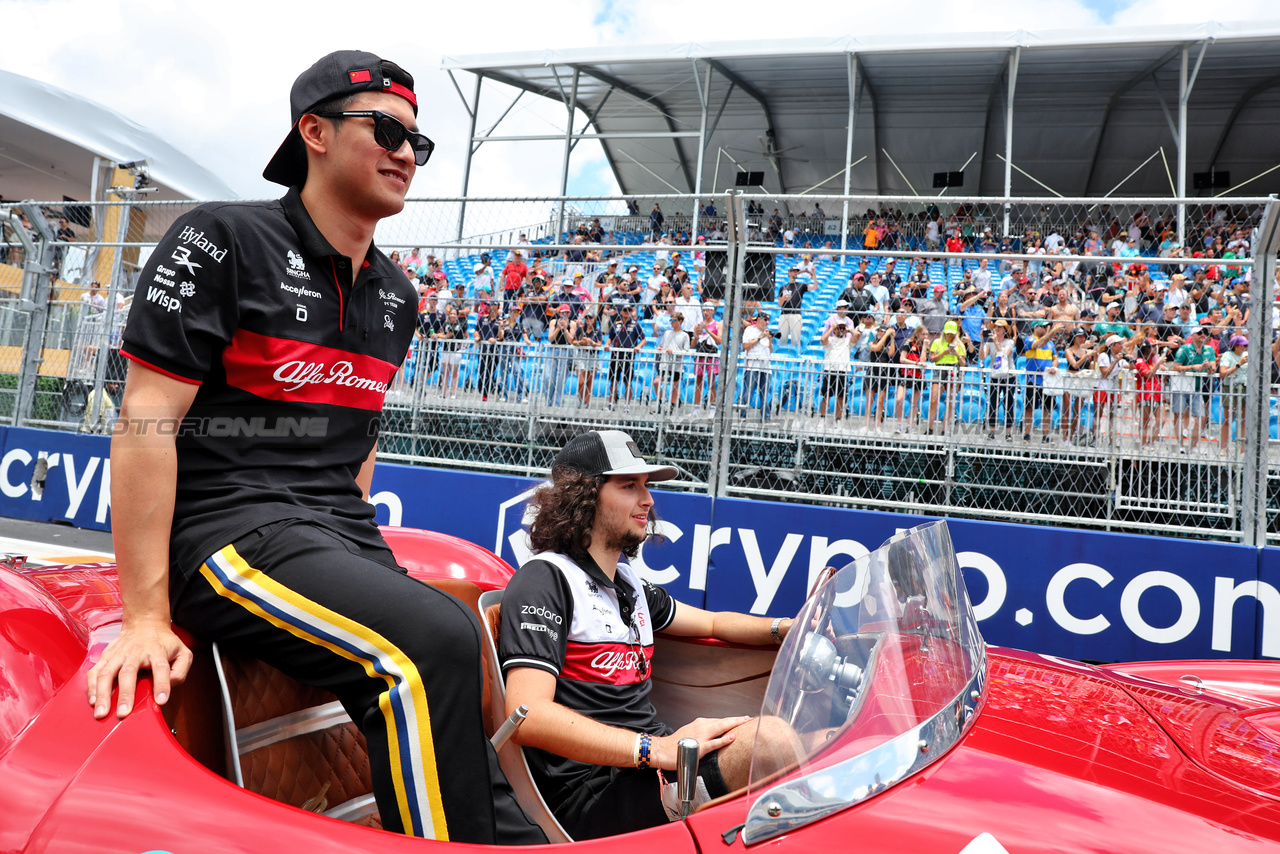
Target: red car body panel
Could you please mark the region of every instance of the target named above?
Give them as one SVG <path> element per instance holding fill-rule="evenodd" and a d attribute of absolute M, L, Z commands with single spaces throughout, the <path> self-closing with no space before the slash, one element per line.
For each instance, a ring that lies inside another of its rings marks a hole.
<path fill-rule="evenodd" d="M 1280 851 L 1280 665 L 1262 662 L 1159 662 L 1099 668 L 1030 653 L 989 649 L 987 690 L 971 729 L 951 751 L 920 773 L 860 804 L 751 847 L 763 851 L 957 852 L 986 832 L 1011 852 Z M 308 813 L 238 788 L 189 756 L 172 736 L 144 681 L 138 709 L 124 721 L 93 721 L 85 696 L 84 674 L 118 623 L 120 606 L 113 567 L 89 565 L 18 571 L 0 568 L 0 852 L 292 851 L 406 851 L 426 843 Z M 612 854 L 707 854 L 744 848 L 740 834 L 727 845 L 721 836 L 743 822 L 755 793 L 700 810 L 688 820 L 621 837 L 572 844 L 573 849 Z M 504 587 L 512 569 L 484 549 L 443 535 L 391 530 L 386 535 L 399 559 L 418 577 L 464 577 L 487 589 Z M 882 737 L 871 717 L 863 730 L 843 733 L 832 746 L 832 756 L 849 754 L 853 739 Z M 881 714 L 920 717 L 932 709 L 898 707 L 884 697 Z M 912 668 L 910 654 L 880 666 Z M 482 848 L 449 842 L 450 850 Z"/>

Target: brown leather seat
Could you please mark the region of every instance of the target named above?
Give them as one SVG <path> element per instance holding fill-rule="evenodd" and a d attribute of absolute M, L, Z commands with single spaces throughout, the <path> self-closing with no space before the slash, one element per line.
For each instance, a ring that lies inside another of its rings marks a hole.
<path fill-rule="evenodd" d="M 227 765 L 239 785 L 275 800 L 369 826 L 381 828 L 381 820 L 373 796 L 366 739 L 331 692 L 303 684 L 259 660 L 224 653 L 214 644 L 214 658 L 219 671 L 226 721 Z M 426 582 L 460 599 L 479 615 L 480 588 L 468 581 L 445 579 Z M 490 689 L 486 660 L 483 680 L 486 708 Z M 486 715 L 486 731 L 492 732 Z"/>

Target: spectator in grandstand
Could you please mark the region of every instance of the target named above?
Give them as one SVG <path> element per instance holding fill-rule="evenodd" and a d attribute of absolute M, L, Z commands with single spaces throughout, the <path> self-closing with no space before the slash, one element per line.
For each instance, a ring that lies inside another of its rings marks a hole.
<path fill-rule="evenodd" d="M 936 252 L 939 248 L 941 239 L 941 231 L 943 223 L 941 216 L 930 217 L 925 228 L 925 237 L 926 251 Z"/>
<path fill-rule="evenodd" d="M 101 283 L 93 280 L 89 289 L 81 295 L 80 300 L 85 317 L 93 317 L 102 315 L 105 311 L 107 304 L 106 298 L 102 291 Z"/>
<path fill-rule="evenodd" d="M 867 281 L 865 290 L 871 299 L 871 304 L 867 310 L 885 311 L 891 298 L 890 292 L 879 273 L 873 273 Z"/>
<path fill-rule="evenodd" d="M 1162 318 L 1155 326 L 1153 331 L 1157 346 L 1162 353 L 1176 352 L 1176 350 L 1184 341 L 1183 334 L 1185 330 L 1177 317 L 1177 308 L 1166 303 L 1162 308 Z"/>
<path fill-rule="evenodd" d="M 1102 340 L 1111 335 L 1117 335 L 1126 340 L 1132 338 L 1134 334 L 1133 330 L 1125 323 L 1120 320 L 1122 306 L 1122 302 L 1113 302 L 1106 306 L 1105 321 L 1096 324 L 1094 331 L 1097 337 Z"/>
<path fill-rule="evenodd" d="M 979 239 L 979 243 L 977 251 L 984 253 L 995 253 L 1000 248 L 990 227 L 986 227 Z"/>
<path fill-rule="evenodd" d="M 895 400 L 895 410 L 900 430 L 909 433 L 918 425 L 920 413 L 923 387 L 923 374 L 920 366 L 927 360 L 929 346 L 926 340 L 926 334 L 922 324 L 913 325 L 911 335 L 904 346 L 898 349 L 899 376 L 900 380 Z M 910 410 L 904 407 L 907 393 L 910 393 Z"/>
<path fill-rule="evenodd" d="M 705 302 L 701 307 L 701 319 L 695 324 L 693 337 L 696 355 L 694 360 L 695 382 L 695 405 L 702 409 L 708 403 L 703 396 L 704 375 L 707 379 L 709 404 L 711 411 L 715 411 L 716 390 L 719 366 L 718 352 L 722 342 L 719 323 L 715 319 L 715 304 Z"/>
<path fill-rule="evenodd" d="M 614 278 L 618 272 L 618 263 L 617 259 L 611 259 L 601 271 L 595 277 L 592 298 L 596 303 L 603 303 L 605 293 L 615 286 Z"/>
<path fill-rule="evenodd" d="M 869 347 L 871 343 L 871 332 L 875 324 L 874 314 L 868 312 L 854 316 L 854 323 L 852 339 L 852 357 L 854 361 L 864 365 L 869 362 Z"/>
<path fill-rule="evenodd" d="M 892 323 L 880 322 L 878 317 L 875 322 L 871 322 L 864 326 L 861 337 L 867 341 L 867 367 L 864 374 L 863 389 L 867 429 L 876 432 L 880 431 L 888 404 L 888 391 L 891 384 L 890 367 L 896 356 L 894 327 Z M 874 317 L 868 313 L 867 317 L 870 321 Z"/>
<path fill-rule="evenodd" d="M 571 320 L 576 320 L 580 316 L 584 309 L 582 300 L 576 292 L 576 287 L 580 284 L 583 274 L 577 271 L 572 279 L 565 277 L 561 279 L 559 291 L 548 298 L 548 307 L 551 312 L 559 312 L 567 305 Z"/>
<path fill-rule="evenodd" d="M 804 295 L 817 286 L 808 281 L 808 276 L 803 280 L 799 279 L 799 270 L 793 267 L 787 271 L 788 279 L 780 287 L 777 298 L 780 312 L 779 331 L 780 344 L 802 344 L 803 317 L 802 312 Z"/>
<path fill-rule="evenodd" d="M 1221 384 L 1220 400 L 1222 413 L 1222 420 L 1220 442 L 1220 454 L 1228 455 L 1233 425 L 1243 444 L 1243 435 L 1248 354 L 1248 339 L 1240 334 L 1235 334 L 1228 340 L 1228 348 L 1221 356 L 1218 363 L 1218 372 Z"/>
<path fill-rule="evenodd" d="M 769 316 L 763 312 L 757 312 L 752 320 L 752 324 L 743 334 L 742 347 L 744 362 L 744 367 L 740 403 L 743 409 L 740 416 L 746 418 L 745 409 L 751 408 L 754 394 L 763 422 L 770 419 L 768 398 L 769 392 L 773 333 L 768 329 Z"/>
<path fill-rule="evenodd" d="M 1114 444 L 1115 432 L 1116 409 L 1120 399 L 1119 384 L 1122 370 L 1129 366 L 1129 361 L 1124 351 L 1125 339 L 1119 335 L 1112 333 L 1105 338 L 1096 358 L 1097 376 L 1093 398 L 1094 406 L 1091 435 L 1093 444 L 1097 445 L 1101 425 L 1106 421 L 1106 441 L 1108 445 Z"/>
<path fill-rule="evenodd" d="M 402 267 L 407 271 L 415 275 L 419 269 L 424 263 L 420 248 L 414 247 L 404 259 Z"/>
<path fill-rule="evenodd" d="M 1048 310 L 1040 304 L 1033 289 L 1031 280 L 1026 275 L 1019 275 L 1016 281 L 1016 286 L 1008 296 L 1008 306 L 1019 319 L 1025 321 L 1032 321 L 1045 318 Z"/>
<path fill-rule="evenodd" d="M 988 310 L 989 298 L 984 294 L 979 292 L 970 284 L 961 294 L 958 313 L 961 318 L 960 322 L 961 330 L 970 345 L 974 350 L 982 344 L 984 328 L 988 317 Z"/>
<path fill-rule="evenodd" d="M 659 412 L 663 411 L 664 400 L 671 401 L 666 411 L 671 411 L 681 405 L 680 384 L 685 353 L 690 349 L 690 337 L 684 329 L 685 317 L 681 311 L 676 310 L 671 313 L 671 326 L 663 335 L 657 348 L 657 360 L 654 395 L 656 407 Z M 669 395 L 664 395 L 664 390 L 669 387 Z"/>
<path fill-rule="evenodd" d="M 1061 330 L 1059 325 L 1050 326 L 1046 320 L 1035 320 L 1032 325 L 1024 347 L 1026 379 L 1024 394 L 1023 429 L 1023 440 L 1030 442 L 1036 410 L 1041 410 L 1042 442 L 1049 443 L 1052 426 L 1052 397 L 1044 393 L 1044 373 L 1051 366 L 1056 366 L 1057 353 L 1053 338 Z"/>
<path fill-rule="evenodd" d="M 439 310 L 437 294 L 432 290 L 427 292 L 424 300 L 425 304 L 417 319 L 419 346 L 419 356 L 417 362 L 417 370 L 422 376 L 421 382 L 425 383 L 438 367 L 439 347 L 435 339 L 436 333 L 442 330 L 446 319 L 444 312 Z"/>
<path fill-rule="evenodd" d="M 1080 308 L 1071 300 L 1071 289 L 1069 285 L 1059 281 L 1051 285 L 1049 291 L 1054 303 L 1047 309 L 1046 316 L 1051 322 L 1069 324 L 1078 321 L 1080 317 Z"/>
<path fill-rule="evenodd" d="M 1158 441 L 1162 428 L 1163 402 L 1162 381 L 1157 372 L 1164 366 L 1165 358 L 1154 340 L 1148 339 L 1140 344 L 1136 351 L 1136 397 L 1140 418 L 1140 444 L 1144 448 Z"/>
<path fill-rule="evenodd" d="M 572 311 L 567 305 L 561 304 L 556 310 L 556 316 L 552 321 L 547 332 L 547 346 L 544 364 L 544 379 L 547 405 L 555 407 L 561 404 L 572 359 L 574 342 L 576 337 L 576 323 L 572 318 Z"/>
<path fill-rule="evenodd" d="M 665 219 L 663 212 L 661 211 L 660 204 L 655 202 L 655 203 L 649 215 L 649 219 L 651 239 L 656 239 L 661 235 Z"/>
<path fill-rule="evenodd" d="M 948 309 L 946 297 L 946 285 L 938 284 L 932 287 L 932 297 L 915 300 L 915 309 L 925 327 L 930 345 L 940 336 L 947 321 L 947 315 Z"/>
<path fill-rule="evenodd" d="M 896 294 L 900 288 L 902 283 L 902 277 L 896 272 L 896 259 L 890 257 L 885 263 L 884 269 L 881 273 L 881 282 L 886 289 L 892 294 Z M 866 259 L 862 259 L 864 266 Z M 864 268 L 864 276 L 866 272 Z"/>
<path fill-rule="evenodd" d="M 965 252 L 965 246 L 963 238 L 957 230 L 946 240 L 945 247 L 947 253 L 954 254 Z M 952 267 L 958 267 L 962 266 L 960 257 L 952 257 L 948 259 L 948 265 Z"/>
<path fill-rule="evenodd" d="M 644 347 L 645 335 L 636 315 L 635 304 L 629 302 L 621 306 L 621 317 L 613 322 L 609 337 L 610 358 L 609 363 L 609 409 L 613 410 L 618 402 L 620 388 L 625 391 L 624 411 L 629 412 L 633 396 L 632 379 L 634 371 L 635 355 Z"/>
<path fill-rule="evenodd" d="M 1066 392 L 1063 396 L 1060 424 L 1064 446 L 1069 446 L 1081 440 L 1080 421 L 1085 395 L 1081 393 L 1080 383 L 1092 373 L 1096 362 L 1097 350 L 1096 342 L 1092 341 L 1083 327 L 1077 327 L 1070 331 L 1062 356 L 1065 360 L 1068 379 L 1066 383 Z"/>
<path fill-rule="evenodd" d="M 824 421 L 827 419 L 830 403 L 835 403 L 835 425 L 839 427 L 845 410 L 848 381 L 851 363 L 851 348 L 853 341 L 853 334 L 844 323 L 835 323 L 825 330 L 820 338 L 824 353 L 817 412 Z"/>
<path fill-rule="evenodd" d="M 840 295 L 839 299 L 845 301 L 854 314 L 859 314 L 872 310 L 875 303 L 875 297 L 866 289 L 867 276 L 861 271 L 855 271 L 850 278 L 850 283 Z"/>
<path fill-rule="evenodd" d="M 1206 374 L 1217 373 L 1214 349 L 1206 343 L 1206 333 L 1202 327 L 1197 326 L 1190 330 L 1188 341 L 1179 348 L 1169 369 L 1177 374 L 1172 380 L 1173 391 L 1171 403 L 1175 432 L 1175 439 L 1180 452 L 1185 454 L 1188 449 L 1183 447 L 1183 437 L 1188 435 L 1190 452 L 1198 452 L 1203 419 L 1207 413 L 1205 394 L 1211 387 L 1211 378 Z"/>
<path fill-rule="evenodd" d="M 577 376 L 577 386 L 578 408 L 585 408 L 590 406 L 595 376 L 599 368 L 600 353 L 603 340 L 595 314 L 583 313 L 577 320 L 572 329 L 573 361 Z"/>
<path fill-rule="evenodd" d="M 1014 341 L 1009 337 L 1009 322 L 1001 317 L 993 324 L 991 338 L 982 345 L 980 358 L 987 367 L 989 380 L 986 413 L 986 421 L 988 429 L 988 439 L 994 439 L 999 406 L 1003 403 L 1005 434 L 1005 440 L 1011 440 L 1014 420 L 1014 398 L 1016 390 L 1016 358 Z"/>
<path fill-rule="evenodd" d="M 670 284 L 663 271 L 663 266 L 658 263 L 654 263 L 652 274 L 648 278 L 640 297 L 641 311 L 644 318 L 649 319 L 653 317 L 654 307 L 664 288 Z"/>
<path fill-rule="evenodd" d="M 529 275 L 529 269 L 525 262 L 522 250 L 517 249 L 511 255 L 502 272 L 504 305 L 515 299 L 517 293 L 527 282 Z"/>
<path fill-rule="evenodd" d="M 961 372 L 967 361 L 967 348 L 959 333 L 959 325 L 954 321 L 946 319 L 940 334 L 930 345 L 928 360 L 933 367 L 930 373 L 929 407 L 925 435 L 933 435 L 933 425 L 938 413 L 940 400 L 945 394 L 946 404 L 939 422 L 938 434 L 943 435 L 951 421 L 950 413 L 953 405 L 958 409 L 957 392 L 960 384 Z"/>
<path fill-rule="evenodd" d="M 701 318 L 701 304 L 694 290 L 692 283 L 686 278 L 682 281 L 679 294 L 674 299 L 674 305 L 677 311 L 683 313 L 686 318 L 686 325 L 692 326 L 688 319 Z"/>
<path fill-rule="evenodd" d="M 497 373 L 500 344 L 504 341 L 505 332 L 496 307 L 490 312 L 490 306 L 482 304 L 476 308 L 477 319 L 473 335 L 478 355 L 477 378 L 477 385 L 483 401 L 487 402 L 490 392 L 500 388 Z"/>
<path fill-rule="evenodd" d="M 461 320 L 456 306 L 450 304 L 445 310 L 445 320 L 440 329 L 433 337 L 438 341 L 441 352 L 441 386 L 440 398 L 456 399 L 459 381 L 459 370 L 462 359 L 462 348 L 467 338 L 467 326 L 465 320 Z"/>
<path fill-rule="evenodd" d="M 492 270 L 489 265 L 483 262 L 477 262 L 473 267 L 473 280 L 472 284 L 473 290 L 477 292 L 484 288 L 492 293 L 494 289 Z"/>
<path fill-rule="evenodd" d="M 548 296 L 544 290 L 545 280 L 539 274 L 518 291 L 513 304 L 521 305 L 521 320 L 522 328 L 529 343 L 538 342 L 543 339 L 547 326 L 546 308 Z"/>
<path fill-rule="evenodd" d="M 854 332 L 858 328 L 859 324 L 849 312 L 848 307 L 848 301 L 841 299 L 836 302 L 834 313 L 825 320 L 820 334 L 827 332 L 832 326 L 838 323 L 846 326 L 850 332 Z"/>
<path fill-rule="evenodd" d="M 501 397 L 504 402 L 512 395 L 523 403 L 528 403 L 521 363 L 524 350 L 522 345 L 528 343 L 521 321 L 520 305 L 512 303 L 502 321 L 503 342 L 499 347 L 498 370 L 501 386 Z"/>

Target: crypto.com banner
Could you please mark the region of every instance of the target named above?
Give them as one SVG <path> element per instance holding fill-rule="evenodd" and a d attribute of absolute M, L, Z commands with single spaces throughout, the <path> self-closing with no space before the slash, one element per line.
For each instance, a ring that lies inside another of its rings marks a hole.
<path fill-rule="evenodd" d="M 951 536 L 984 637 L 992 643 L 1078 659 L 1105 661 L 1183 658 L 1280 658 L 1280 550 L 1144 536 L 949 519 Z M 878 546 L 898 530 L 933 521 L 928 517 L 660 492 L 654 492 L 663 541 L 645 545 L 636 564 L 641 574 L 690 604 L 717 610 L 737 610 L 766 615 L 791 615 L 799 608 L 815 575 L 826 565 L 840 566 Z M 528 555 L 524 503 L 538 482 L 526 479 L 379 463 L 374 473 L 374 497 L 380 523 L 425 528 L 458 536 L 489 548 L 516 566 Z M 107 530 L 110 526 L 110 463 L 107 437 L 0 427 L 0 515 Z"/>

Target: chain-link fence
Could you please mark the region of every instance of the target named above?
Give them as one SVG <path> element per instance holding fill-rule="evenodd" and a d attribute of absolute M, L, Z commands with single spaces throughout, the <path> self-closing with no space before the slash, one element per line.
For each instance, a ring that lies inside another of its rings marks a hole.
<path fill-rule="evenodd" d="M 1280 463 L 1274 392 L 1280 358 L 1270 343 L 1273 266 L 1275 230 L 1267 200 L 975 199 L 732 195 L 715 199 L 686 197 L 415 200 L 380 225 L 375 239 L 421 288 L 420 333 L 389 393 L 380 458 L 402 462 L 541 476 L 566 438 L 593 426 L 627 429 L 646 453 L 679 468 L 676 488 L 839 505 L 1256 541 L 1254 517 L 1263 506 L 1266 536 L 1280 538 Z M 0 280 L 13 305 L 0 302 L 0 420 L 84 430 L 109 429 L 125 373 L 118 346 L 138 270 L 157 239 L 192 203 L 135 202 L 92 205 L 22 205 L 21 218 L 47 220 L 18 240 L 19 217 L 6 217 Z M 32 323 L 44 342 L 33 362 Z"/>

